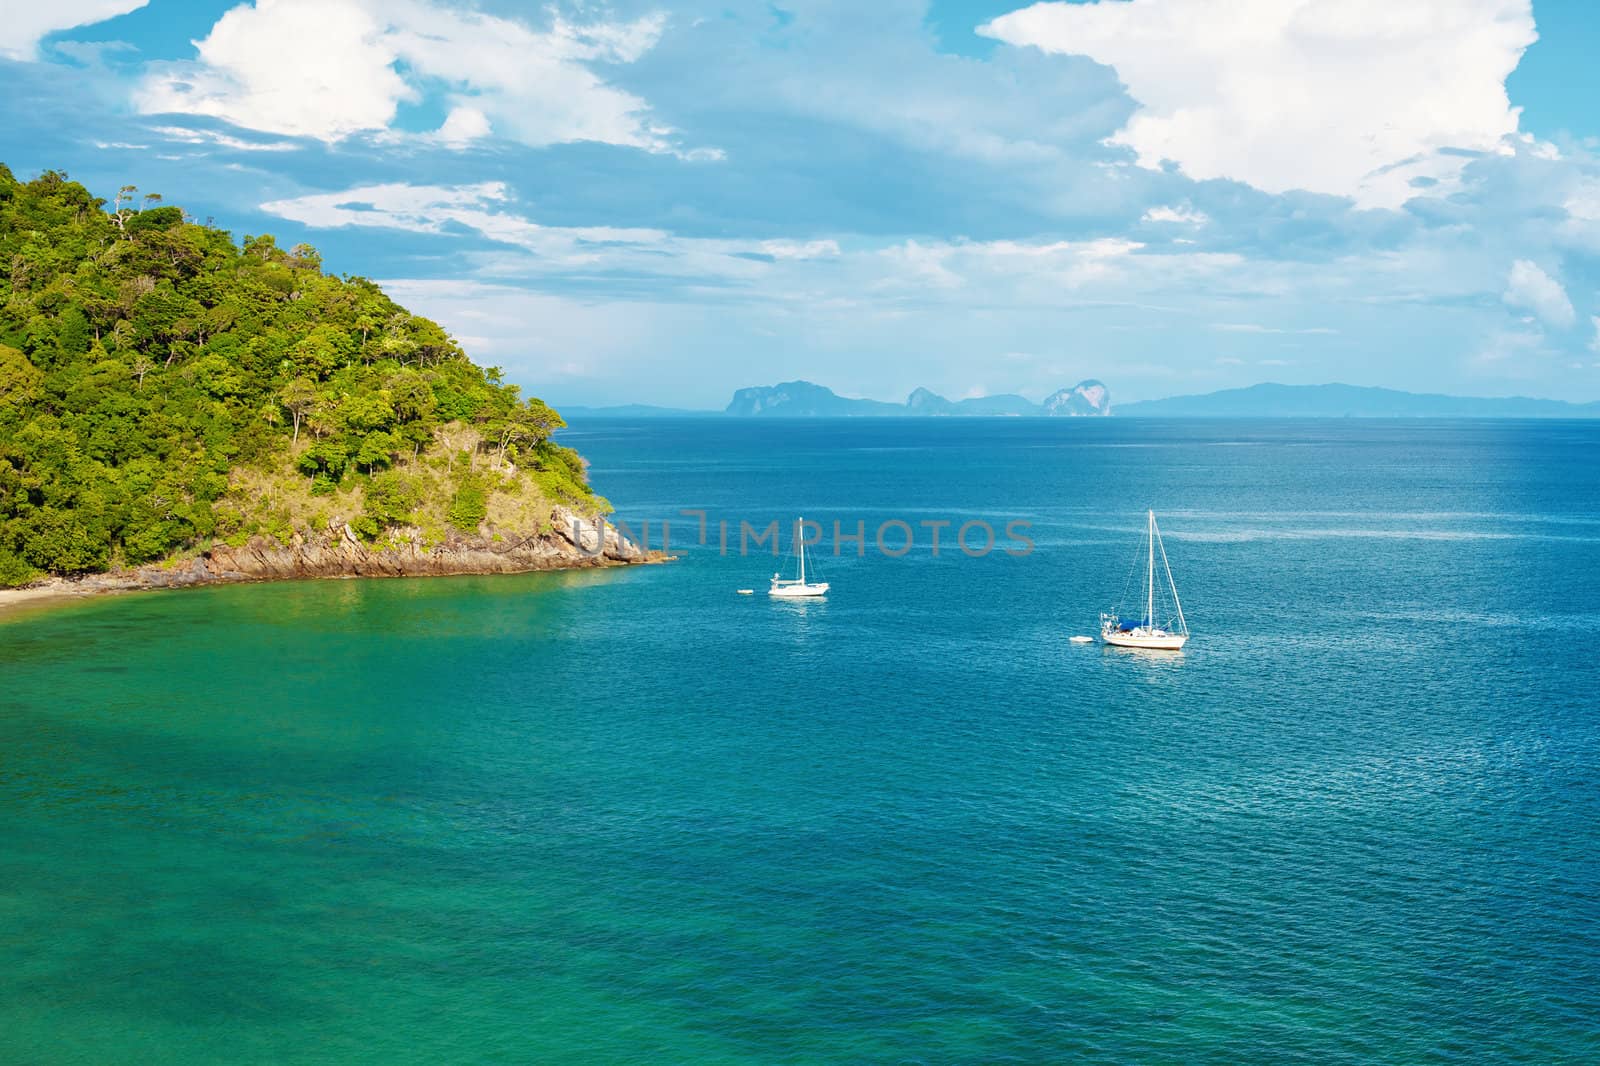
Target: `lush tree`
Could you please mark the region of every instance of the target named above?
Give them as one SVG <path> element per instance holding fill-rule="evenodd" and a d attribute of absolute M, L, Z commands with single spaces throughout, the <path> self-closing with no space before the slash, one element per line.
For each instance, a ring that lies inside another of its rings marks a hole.
<path fill-rule="evenodd" d="M 325 275 L 319 253 L 305 244 L 283 251 L 270 235 L 246 236 L 239 245 L 224 231 L 192 223 L 180 208 L 126 185 L 108 204 L 55 170 L 23 183 L 0 164 L 0 585 L 26 580 L 38 572 L 78 573 L 158 559 L 215 534 L 233 470 L 250 463 L 307 476 L 314 494 L 364 485 L 361 531 L 373 537 L 412 518 L 418 484 L 402 468 L 440 440 L 466 438 L 508 477 L 513 465 L 556 499 L 592 503 L 580 458 L 549 439 L 562 420 L 539 400 L 524 401 L 494 368 L 476 367 L 438 324 L 406 312 L 366 278 Z M 493 479 L 477 473 L 454 488 L 448 520 L 471 529 L 483 520 Z"/>
<path fill-rule="evenodd" d="M 291 414 L 293 426 L 292 444 L 298 442 L 300 427 L 303 419 L 313 408 L 317 400 L 317 394 L 314 384 L 306 378 L 296 378 L 283 388 L 279 394 L 279 403 Z"/>

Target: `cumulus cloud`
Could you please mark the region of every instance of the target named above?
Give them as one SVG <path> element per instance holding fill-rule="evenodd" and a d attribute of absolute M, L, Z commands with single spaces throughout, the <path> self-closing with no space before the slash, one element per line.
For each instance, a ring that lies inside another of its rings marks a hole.
<path fill-rule="evenodd" d="M 426 89 L 447 85 L 448 116 L 433 136 L 443 144 L 462 145 L 495 133 L 531 146 L 591 140 L 660 152 L 677 151 L 671 130 L 651 120 L 645 101 L 604 81 L 589 64 L 634 62 L 656 43 L 665 24 L 662 16 L 578 26 L 556 17 L 545 31 L 479 12 L 450 10 L 422 0 L 258 0 L 229 9 L 197 44 L 195 61 L 154 64 L 133 97 L 141 112 L 200 114 L 263 131 L 335 141 L 356 133 L 389 131 L 401 104 L 422 101 Z"/>
<path fill-rule="evenodd" d="M 1532 312 L 1547 325 L 1563 329 L 1572 327 L 1576 320 L 1576 312 L 1562 284 L 1531 260 L 1519 259 L 1513 263 L 1503 297 L 1507 305 Z"/>
<path fill-rule="evenodd" d="M 1345 0 L 1336 4 L 1310 0 L 1118 0 L 1085 3 L 1041 2 L 991 21 L 978 32 L 1010 44 L 1091 58 L 1114 69 L 1140 107 L 1111 140 L 1134 151 L 1141 166 L 1155 168 L 1170 160 L 1192 179 L 1234 178 L 1273 193 L 1299 189 L 1351 197 L 1364 206 L 1398 206 L 1420 184 L 1453 180 L 1464 164 L 1463 156 L 1440 150 L 1498 151 L 1519 124 L 1503 84 L 1536 36 L 1530 0 Z"/>
<path fill-rule="evenodd" d="M 246 128 L 333 141 L 361 130 L 383 129 L 393 120 L 399 103 L 414 94 L 393 66 L 399 57 L 380 18 L 363 4 L 339 0 L 263 0 L 229 9 L 196 46 L 199 57 L 196 62 L 156 64 L 134 93 L 134 104 L 145 113 L 186 113 L 218 118 Z"/>
<path fill-rule="evenodd" d="M 479 109 L 468 106 L 457 106 L 451 110 L 435 135 L 443 143 L 453 146 L 462 146 L 489 136 L 492 131 L 492 124 L 486 115 Z"/>
<path fill-rule="evenodd" d="M 37 58 L 39 40 L 52 33 L 97 23 L 140 9 L 147 4 L 149 0 L 53 0 L 49 3 L 23 2 L 7 3 L 0 15 L 0 58 L 28 61 Z"/>

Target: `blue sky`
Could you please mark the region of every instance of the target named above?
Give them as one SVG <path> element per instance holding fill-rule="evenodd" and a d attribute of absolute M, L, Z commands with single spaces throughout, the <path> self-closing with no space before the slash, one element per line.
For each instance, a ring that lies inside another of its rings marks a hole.
<path fill-rule="evenodd" d="M 1016 391 L 1035 399 L 1087 376 L 1105 380 L 1121 401 L 1256 383 L 1338 381 L 1467 394 L 1600 399 L 1600 74 L 1600 19 L 1575 0 L 1108 0 L 1030 5 L 981 0 L 470 4 L 433 0 L 255 0 L 249 3 L 112 0 L 0 1 L 0 158 L 23 176 L 60 168 L 105 195 L 132 182 L 230 230 L 316 244 L 331 269 L 376 277 L 407 306 L 441 320 L 475 356 L 556 403 L 634 402 L 719 408 L 736 387 L 806 377 L 852 394 L 897 400 L 921 384 L 952 397 Z"/>

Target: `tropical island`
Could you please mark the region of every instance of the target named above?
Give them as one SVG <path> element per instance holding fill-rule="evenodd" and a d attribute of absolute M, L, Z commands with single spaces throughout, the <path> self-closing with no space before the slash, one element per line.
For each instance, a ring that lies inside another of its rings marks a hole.
<path fill-rule="evenodd" d="M 288 577 L 502 572 L 650 561 L 613 531 L 578 533 L 573 523 L 611 510 L 590 487 L 582 457 L 551 439 L 563 420 L 539 399 L 526 399 L 494 369 L 476 366 L 440 325 L 404 310 L 365 277 L 329 275 L 312 247 L 280 248 L 270 235 L 234 237 L 129 186 L 108 202 L 56 171 L 23 183 L 0 163 L 0 588 L 70 577 L 97 589 Z"/>

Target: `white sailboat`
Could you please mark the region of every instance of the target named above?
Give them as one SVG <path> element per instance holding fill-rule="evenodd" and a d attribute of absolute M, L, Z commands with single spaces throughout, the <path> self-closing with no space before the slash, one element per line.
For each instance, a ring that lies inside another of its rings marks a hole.
<path fill-rule="evenodd" d="M 778 572 L 773 574 L 769 591 L 769 596 L 787 598 L 818 597 L 825 595 L 831 586 L 826 582 L 807 582 L 805 542 L 802 535 L 803 529 L 803 518 L 797 518 L 794 537 L 795 553 L 798 560 L 798 578 L 784 579 Z"/>
<path fill-rule="evenodd" d="M 1137 621 L 1124 620 L 1116 613 L 1101 615 L 1101 637 L 1107 644 L 1137 649 L 1176 651 L 1182 649 L 1189 635 L 1153 510 L 1148 512 L 1147 539 L 1147 571 L 1142 618 Z M 1158 619 L 1154 560 L 1159 549 L 1176 623 L 1174 627 L 1172 617 Z"/>

